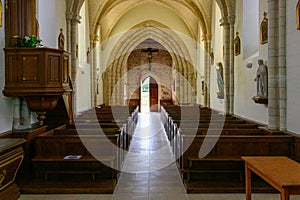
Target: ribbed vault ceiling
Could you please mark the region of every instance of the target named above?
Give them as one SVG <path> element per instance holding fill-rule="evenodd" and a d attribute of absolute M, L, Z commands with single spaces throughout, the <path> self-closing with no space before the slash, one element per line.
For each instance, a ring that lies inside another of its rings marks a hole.
<path fill-rule="evenodd" d="M 180 31 L 196 40 L 199 30 L 199 26 L 204 34 L 210 34 L 210 30 L 212 6 L 212 0 L 87 0 L 89 8 L 89 15 L 91 26 L 91 32 L 94 32 L 98 23 L 101 27 L 101 37 L 103 41 L 116 32 L 116 28 L 122 31 L 131 29 L 137 25 L 150 20 L 158 22 L 172 29 L 176 29 L 176 27 L 169 27 L 173 24 L 169 23 L 171 16 L 174 20 L 175 16 L 178 20 L 178 31 Z M 137 15 L 137 10 L 140 10 L 145 8 L 144 15 Z M 161 18 L 158 17 L 162 14 L 167 17 Z M 123 19 L 122 28 L 119 27 Z M 124 27 L 124 23 L 128 25 L 128 27 Z M 126 23 L 123 22 L 125 18 Z"/>

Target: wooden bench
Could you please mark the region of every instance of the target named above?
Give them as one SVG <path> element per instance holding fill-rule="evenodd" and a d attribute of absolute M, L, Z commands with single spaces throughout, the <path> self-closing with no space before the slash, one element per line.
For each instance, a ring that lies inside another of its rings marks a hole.
<path fill-rule="evenodd" d="M 207 135 L 209 130 L 210 135 L 251 135 L 266 135 L 265 131 L 260 129 L 244 128 L 245 127 L 239 128 L 226 128 L 220 129 L 210 128 L 206 127 L 208 128 L 182 128 L 178 129 L 178 131 L 180 134 L 187 135 Z"/>
<path fill-rule="evenodd" d="M 94 183 L 96 174 L 102 175 L 100 174 L 103 173 L 101 169 L 103 164 L 100 163 L 99 160 L 94 158 L 95 157 L 88 156 L 84 156 L 78 159 L 63 159 L 63 157 L 59 156 L 52 156 L 50 157 L 36 157 L 32 159 L 35 168 L 37 168 L 38 174 L 43 173 L 44 173 L 44 179 L 47 183 L 48 179 L 48 174 L 91 174 L 92 176 L 92 180 Z M 106 163 L 111 167 L 115 166 L 113 164 L 115 157 L 113 156 L 101 156 L 100 158 L 101 162 L 105 162 Z M 52 163 L 56 163 L 54 168 Z M 114 177 L 113 173 L 112 175 L 112 179 Z"/>
<path fill-rule="evenodd" d="M 243 175 L 244 173 L 242 169 L 243 169 L 243 163 L 240 157 L 233 157 L 225 156 L 227 157 L 202 158 L 189 156 L 187 159 L 188 161 L 188 168 L 186 168 L 182 169 L 183 178 L 184 177 L 186 177 L 186 181 L 190 182 L 191 181 L 191 177 L 195 179 L 204 177 L 203 176 L 203 174 L 205 174 L 209 173 L 209 175 L 214 174 L 226 173 L 227 174 L 238 174 L 239 178 L 242 183 L 243 179 Z"/>
<path fill-rule="evenodd" d="M 92 134 L 97 133 L 101 134 L 113 129 L 119 129 L 120 135 L 120 141 L 121 141 L 123 145 L 122 146 L 123 149 L 128 150 L 132 137 L 133 134 L 135 129 L 135 125 L 131 125 L 133 126 L 123 124 L 123 128 L 122 125 L 120 129 L 120 126 L 118 124 L 109 122 L 99 123 L 85 122 L 87 123 L 76 123 L 76 125 L 69 125 L 65 128 L 68 129 L 76 129 L 81 132 L 79 133 L 82 134 Z M 91 131 L 91 133 L 88 132 Z"/>
<path fill-rule="evenodd" d="M 35 139 L 35 150 L 36 154 L 34 158 L 32 159 L 33 165 L 37 175 L 44 173 L 44 178 L 46 182 L 48 179 L 48 174 L 53 173 L 70 173 L 74 174 L 79 173 L 91 174 L 93 178 L 91 179 L 95 180 L 95 174 L 100 174 L 102 178 L 116 179 L 117 172 L 114 168 L 119 166 L 118 156 L 119 156 L 118 148 L 119 136 L 117 135 L 104 136 L 88 135 L 81 136 L 71 135 L 57 135 L 53 136 L 37 136 Z M 69 155 L 80 155 L 80 159 L 64 159 Z M 91 147 L 93 150 L 93 155 L 88 151 Z M 106 166 L 102 164 L 106 162 Z"/>
<path fill-rule="evenodd" d="M 181 108 L 180 106 L 164 106 L 161 110 L 161 119 L 165 129 L 168 138 L 172 147 L 173 153 L 176 158 L 176 162 L 181 174 L 183 181 L 188 193 L 197 192 L 227 192 L 240 192 L 244 191 L 243 183 L 244 175 L 244 163 L 240 156 L 281 156 L 296 157 L 300 155 L 300 140 L 291 135 L 280 132 L 273 133 L 255 123 L 229 115 L 224 115 L 213 110 L 195 106 Z M 208 147 L 211 147 L 211 151 L 203 158 L 198 155 L 205 140 Z M 260 191 L 270 191 L 271 187 L 267 189 L 266 185 L 262 185 L 259 178 L 255 177 L 255 187 Z M 232 182 L 238 183 L 233 187 Z M 208 185 L 212 188 L 204 188 Z M 200 110 L 196 114 L 196 109 Z M 222 128 L 219 124 L 223 124 Z"/>
<path fill-rule="evenodd" d="M 224 180 L 226 177 L 233 180 L 238 181 L 241 183 L 244 178 L 244 168 L 242 164 L 241 156 L 266 156 L 271 155 L 294 156 L 294 150 L 293 146 L 294 140 L 293 136 L 284 135 L 280 136 L 276 135 L 264 135 L 266 136 L 258 135 L 222 135 L 218 138 L 214 138 L 214 136 L 209 136 L 207 137 L 200 135 L 194 137 L 186 135 L 181 135 L 179 141 L 183 141 L 175 147 L 178 159 L 177 160 L 177 164 L 182 174 L 183 181 L 187 183 L 193 181 L 197 181 L 204 177 L 208 177 L 207 182 L 212 180 L 219 181 Z M 208 155 L 203 158 L 199 158 L 199 152 L 205 139 L 208 144 L 217 140 L 217 142 Z"/>

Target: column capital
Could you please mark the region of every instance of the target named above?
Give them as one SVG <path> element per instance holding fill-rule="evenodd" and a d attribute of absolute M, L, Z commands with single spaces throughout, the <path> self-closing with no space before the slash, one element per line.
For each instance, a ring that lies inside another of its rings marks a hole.
<path fill-rule="evenodd" d="M 211 41 L 212 37 L 212 34 L 206 34 L 205 37 L 206 37 L 206 41 Z"/>
<path fill-rule="evenodd" d="M 75 23 L 80 23 L 80 21 L 82 17 L 79 15 L 75 13 L 71 12 L 67 13 L 66 12 L 66 17 L 68 21 L 77 22 Z"/>
<path fill-rule="evenodd" d="M 202 40 L 205 42 L 210 42 L 212 38 L 212 34 L 207 34 L 202 36 Z"/>
<path fill-rule="evenodd" d="M 100 36 L 96 34 L 93 33 L 89 35 L 90 39 L 90 40 L 92 43 L 96 43 L 96 42 L 100 41 Z"/>
<path fill-rule="evenodd" d="M 228 18 L 222 17 L 224 18 L 222 18 L 219 20 L 220 24 L 220 26 L 225 26 L 223 27 L 228 26 L 229 26 Z"/>
<path fill-rule="evenodd" d="M 228 17 L 228 21 L 230 25 L 234 25 L 235 23 L 235 18 L 237 18 L 233 15 L 229 16 Z"/>

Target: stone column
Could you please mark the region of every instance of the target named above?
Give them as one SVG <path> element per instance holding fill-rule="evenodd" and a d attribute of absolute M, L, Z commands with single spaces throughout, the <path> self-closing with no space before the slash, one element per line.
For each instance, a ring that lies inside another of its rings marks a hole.
<path fill-rule="evenodd" d="M 97 106 L 98 102 L 97 103 L 97 98 L 98 94 L 97 93 L 97 89 L 99 86 L 99 82 L 101 77 L 99 77 L 100 75 L 100 70 L 98 64 L 98 50 L 99 46 L 98 44 L 99 40 L 99 36 L 96 34 L 90 34 L 90 51 L 91 49 L 90 58 L 90 69 L 91 81 L 91 97 L 92 95 L 91 101 L 92 99 L 91 105 L 93 106 Z"/>
<path fill-rule="evenodd" d="M 121 71 L 121 84 L 120 86 L 121 92 L 120 96 L 121 95 L 120 99 L 121 103 L 120 105 L 126 105 L 126 101 L 125 98 L 126 100 L 127 86 L 127 64 L 125 63 L 123 63 Z"/>
<path fill-rule="evenodd" d="M 180 73 L 179 64 L 177 60 L 176 55 L 174 56 L 176 60 L 173 60 L 173 63 L 175 63 L 174 66 L 175 64 L 174 68 L 175 72 L 175 91 L 176 103 L 179 104 L 180 104 L 181 101 L 179 100 L 181 99 L 180 96 L 180 89 L 181 91 L 180 82 Z"/>
<path fill-rule="evenodd" d="M 116 78 L 115 87 L 114 85 L 116 92 L 115 90 L 115 95 L 114 95 L 116 99 L 115 102 L 116 105 L 122 105 L 121 103 L 122 99 L 121 94 L 121 72 L 124 60 L 125 55 L 122 55 L 118 64 L 118 68 L 116 70 Z"/>
<path fill-rule="evenodd" d="M 188 71 L 187 66 L 185 66 L 183 62 L 185 61 L 181 60 L 181 63 L 183 71 L 183 91 L 182 89 L 183 93 L 183 103 L 188 103 Z"/>
<path fill-rule="evenodd" d="M 112 73 L 112 66 L 114 66 L 115 64 L 115 60 L 114 60 L 111 65 L 111 66 L 107 67 L 106 70 L 106 74 L 107 82 L 105 83 L 106 91 L 106 95 L 105 93 L 106 99 L 106 100 L 105 104 L 110 105 L 112 104 L 111 93 L 112 95 L 112 81 L 113 83 L 112 78 L 113 78 Z"/>
<path fill-rule="evenodd" d="M 211 51 L 211 38 L 212 38 L 210 34 L 207 34 L 204 38 L 204 47 L 206 52 L 204 56 L 204 65 L 205 65 L 204 69 L 205 83 L 206 85 L 204 93 L 204 106 L 206 107 L 210 107 L 210 84 L 211 66 L 211 59 L 210 55 Z"/>
<path fill-rule="evenodd" d="M 219 25 L 223 26 L 224 54 L 224 64 L 223 62 L 224 68 L 224 99 L 225 103 L 224 107 L 224 111 L 226 114 L 230 114 L 230 106 L 231 104 L 230 99 L 231 101 L 230 93 L 231 89 L 230 88 L 231 79 L 230 66 L 230 29 L 229 24 L 226 18 L 223 18 L 220 20 L 221 24 Z"/>
<path fill-rule="evenodd" d="M 234 46 L 235 30 L 235 26 L 234 28 L 235 22 L 235 16 L 229 16 L 228 18 L 230 29 L 230 36 L 229 53 L 229 65 L 230 75 L 230 79 L 229 88 L 230 86 L 229 93 L 229 114 L 234 114 L 234 73 Z"/>
<path fill-rule="evenodd" d="M 183 69 L 179 66 L 180 64 L 178 60 L 176 60 L 176 65 L 177 63 L 176 68 L 177 75 L 176 88 L 176 92 L 178 103 L 178 104 L 183 103 L 183 94 L 184 96 L 183 91 L 184 90 L 183 83 L 183 74 L 181 70 Z M 178 59 L 177 57 L 176 59 Z"/>
<path fill-rule="evenodd" d="M 73 87 L 73 113 L 77 113 L 77 82 L 76 84 L 77 68 L 79 67 L 78 56 L 78 23 L 80 23 L 80 21 L 81 17 L 78 15 L 74 13 L 73 14 L 71 18 L 71 40 L 70 44 L 71 62 L 71 76 Z"/>
<path fill-rule="evenodd" d="M 279 67 L 278 62 L 278 43 L 279 39 L 278 32 L 279 28 L 278 23 L 278 0 L 268 0 L 268 14 L 269 18 L 268 23 L 269 30 L 268 31 L 268 64 L 267 62 L 268 70 L 268 86 L 269 120 L 269 129 L 275 131 L 279 130 L 280 126 L 280 122 L 279 99 L 279 90 L 278 71 Z"/>
<path fill-rule="evenodd" d="M 68 52 L 71 52 L 71 22 L 73 14 L 71 13 L 67 13 L 66 16 L 66 30 L 67 28 L 66 32 L 67 40 L 66 45 L 67 43 L 66 47 L 68 48 L 66 48 Z"/>
<path fill-rule="evenodd" d="M 186 74 L 187 80 L 187 89 L 186 87 L 187 93 L 187 103 L 191 103 L 189 104 L 193 103 L 193 86 L 192 79 L 193 81 L 192 72 L 191 68 L 192 69 L 190 65 L 187 61 L 184 62 L 186 69 L 187 67 L 187 76 Z"/>
<path fill-rule="evenodd" d="M 280 108 L 280 130 L 285 131 L 286 129 L 286 103 L 287 99 L 286 86 L 286 0 L 279 0 L 279 30 L 278 28 L 279 34 L 279 90 L 280 98 L 279 102 Z"/>

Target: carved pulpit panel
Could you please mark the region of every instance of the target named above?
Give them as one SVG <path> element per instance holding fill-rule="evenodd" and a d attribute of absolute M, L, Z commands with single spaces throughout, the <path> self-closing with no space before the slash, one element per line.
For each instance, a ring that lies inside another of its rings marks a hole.
<path fill-rule="evenodd" d="M 22 56 L 20 62 L 22 63 L 18 66 L 16 66 L 20 69 L 17 71 L 21 72 L 20 79 L 20 83 L 26 85 L 30 83 L 35 84 L 39 82 L 39 60 L 37 55 L 33 55 L 31 56 Z"/>
<path fill-rule="evenodd" d="M 56 56 L 52 55 L 48 57 L 49 61 L 48 60 L 49 64 L 48 63 L 49 68 L 47 69 L 48 71 L 48 84 L 60 84 L 60 86 L 62 82 L 61 78 L 61 61 L 62 57 L 60 56 Z"/>

